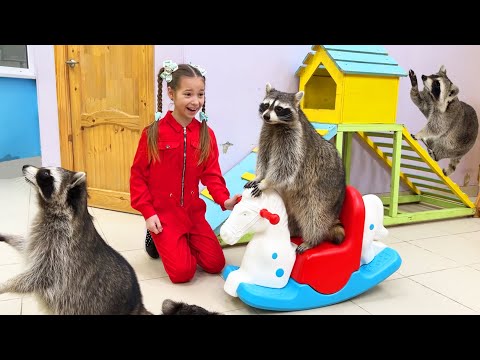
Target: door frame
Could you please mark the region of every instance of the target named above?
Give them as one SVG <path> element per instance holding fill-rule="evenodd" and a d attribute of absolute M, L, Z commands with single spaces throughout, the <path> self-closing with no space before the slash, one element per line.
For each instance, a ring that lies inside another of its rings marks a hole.
<path fill-rule="evenodd" d="M 65 64 L 68 59 L 68 45 L 55 45 L 54 48 L 55 68 L 56 74 L 57 104 L 58 114 L 59 136 L 60 148 L 61 166 L 67 169 L 74 170 L 73 136 L 71 120 L 71 115 L 68 66 Z"/>
<path fill-rule="evenodd" d="M 61 166 L 70 170 L 74 170 L 73 134 L 71 119 L 70 93 L 69 78 L 69 70 L 66 61 L 69 60 L 68 45 L 54 45 L 54 52 L 56 79 L 57 100 L 59 135 Z M 145 58 L 152 58 L 152 67 L 145 66 L 145 76 L 154 83 L 154 45 L 146 45 Z M 152 111 L 154 108 L 155 99 L 154 90 L 154 85 L 151 90 L 146 93 L 148 97 L 146 101 L 151 104 Z M 75 53 L 69 57 L 75 58 Z"/>

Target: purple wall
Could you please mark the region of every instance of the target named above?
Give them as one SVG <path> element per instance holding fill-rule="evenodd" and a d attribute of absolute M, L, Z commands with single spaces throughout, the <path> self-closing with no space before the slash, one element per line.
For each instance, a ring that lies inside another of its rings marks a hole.
<path fill-rule="evenodd" d="M 441 65 L 445 65 L 449 78 L 460 88 L 459 99 L 471 105 L 480 117 L 480 83 L 476 80 L 480 78 L 480 69 L 478 65 L 480 58 L 480 46 L 460 45 L 385 45 L 389 55 L 393 57 L 406 72 L 410 69 L 414 70 L 419 80 L 419 89 L 424 88 L 420 78 L 422 74 L 428 75 L 438 72 Z M 397 109 L 397 123 L 405 125 L 411 133 L 416 134 L 426 123 L 426 119 L 410 99 L 410 81 L 408 76 L 400 78 L 399 99 Z M 477 141 L 472 149 L 462 159 L 455 172 L 451 175 L 451 179 L 460 186 L 474 185 L 478 183 L 477 179 L 480 161 L 480 142 L 477 136 Z M 376 173 L 368 180 L 373 182 L 370 186 L 367 180 L 361 188 L 370 191 L 380 189 L 382 181 L 381 176 Z M 371 167 L 362 159 L 351 169 L 356 174 L 360 173 L 360 169 L 366 168 L 360 164 Z M 440 167 L 447 167 L 449 160 L 439 160 Z M 359 151 L 354 156 L 356 158 L 365 156 L 363 152 Z M 471 177 L 468 183 L 463 183 L 467 174 Z M 389 191 L 389 187 L 383 187 L 385 191 Z"/>
<path fill-rule="evenodd" d="M 39 118 L 42 166 L 61 166 L 60 145 L 58 119 L 58 110 L 55 73 L 54 45 L 37 45 L 35 48 L 35 62 Z"/>
<path fill-rule="evenodd" d="M 178 46 L 165 46 L 157 45 L 155 75 L 161 67 L 164 59 L 171 59 L 177 63 L 184 62 L 197 64 L 207 70 L 206 99 L 206 111 L 209 117 L 209 125 L 214 129 L 219 145 L 228 141 L 233 144 L 226 154 L 220 153 L 220 164 L 223 171 L 227 171 L 250 153 L 252 148 L 256 146 L 262 123 L 258 116 L 258 107 L 265 93 L 266 82 L 270 82 L 274 87 L 287 91 L 293 91 L 298 90 L 298 79 L 293 75 L 302 62 L 310 47 L 306 45 L 295 46 L 251 45 L 215 45 L 203 46 L 199 45 L 185 46 L 180 50 Z M 167 109 L 169 101 L 166 96 L 165 83 L 163 83 L 163 109 Z"/>
<path fill-rule="evenodd" d="M 227 171 L 245 157 L 257 143 L 261 122 L 257 114 L 258 106 L 263 97 L 267 80 L 276 88 L 286 91 L 296 91 L 298 87 L 298 79 L 293 75 L 311 49 L 309 45 L 158 45 L 155 49 L 155 76 L 165 59 L 171 59 L 177 62 L 191 62 L 199 65 L 207 70 L 207 83 L 206 94 L 209 123 L 215 131 L 220 144 L 228 141 L 234 144 L 226 154 L 220 153 L 220 163 L 223 171 Z M 480 72 L 480 46 L 457 45 L 384 45 L 388 52 L 407 72 L 411 67 L 418 75 L 436 73 L 441 65 L 445 65 L 449 77 L 460 89 L 459 98 L 473 106 L 480 116 Z M 37 90 L 38 94 L 42 159 L 44 164 L 59 165 L 60 163 L 53 55 L 53 46 L 49 45 L 40 46 L 36 56 L 37 68 Z M 354 144 L 352 155 L 352 182 L 363 193 L 374 193 L 389 192 L 390 175 L 360 144 Z M 404 124 L 413 134 L 424 126 L 426 120 L 409 98 L 410 84 L 408 76 L 400 80 L 397 122 Z M 477 184 L 478 166 L 480 162 L 480 141 L 477 140 L 474 148 L 465 156 L 451 179 L 463 187 L 465 174 L 470 174 L 469 186 Z M 164 85 L 164 109 L 169 108 Z M 442 160 L 439 165 L 443 166 L 447 160 Z"/>

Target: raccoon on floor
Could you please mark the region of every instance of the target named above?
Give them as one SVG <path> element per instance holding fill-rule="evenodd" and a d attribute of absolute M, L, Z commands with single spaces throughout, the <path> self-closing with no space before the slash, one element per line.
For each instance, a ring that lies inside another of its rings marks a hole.
<path fill-rule="evenodd" d="M 458 99 L 459 88 L 447 77 L 446 68 L 442 65 L 438 73 L 428 76 L 422 75 L 423 90 L 419 93 L 417 78 L 413 70 L 409 70 L 409 75 L 412 87 L 410 92 L 410 96 L 413 102 L 427 119 L 427 124 L 422 130 L 411 137 L 424 142 L 431 157 L 437 161 L 446 158 L 451 159 L 447 169 L 443 169 L 443 173 L 447 176 L 453 173 L 461 159 L 474 145 L 478 134 L 478 121 L 476 112 L 473 107 Z"/>
<path fill-rule="evenodd" d="M 96 230 L 87 207 L 87 197 L 86 174 L 82 172 L 74 172 L 58 167 L 48 167 L 38 168 L 27 165 L 22 168 L 25 179 L 33 187 L 37 194 L 39 210 L 34 220 L 28 237 L 9 235 L 0 233 L 0 239 L 15 248 L 26 260 L 26 270 L 0 285 L 0 294 L 7 293 L 34 294 L 44 311 L 51 314 L 76 315 L 153 315 L 144 306 L 139 284 L 134 270 L 125 258 L 105 242 Z M 198 306 L 192 305 L 191 314 L 199 313 Z M 190 308 L 183 305 L 184 313 Z"/>
<path fill-rule="evenodd" d="M 263 122 L 259 140 L 256 168 L 256 178 L 245 185 L 246 188 L 254 187 L 252 194 L 257 197 L 265 188 L 274 188 L 282 195 L 287 211 L 291 236 L 301 236 L 304 242 L 296 248 L 300 254 L 326 240 L 338 244 L 343 242 L 345 235 L 343 227 L 339 220 L 339 215 L 344 201 L 346 184 L 344 164 L 335 146 L 318 134 L 298 105 L 305 92 L 287 93 L 274 89 L 267 83 L 265 97 L 259 107 L 259 114 Z"/>
<path fill-rule="evenodd" d="M 170 299 L 165 299 L 162 305 L 162 311 L 163 315 L 220 315 L 220 313 L 207 310 L 206 309 L 196 305 L 192 305 L 182 302 L 177 302 Z"/>

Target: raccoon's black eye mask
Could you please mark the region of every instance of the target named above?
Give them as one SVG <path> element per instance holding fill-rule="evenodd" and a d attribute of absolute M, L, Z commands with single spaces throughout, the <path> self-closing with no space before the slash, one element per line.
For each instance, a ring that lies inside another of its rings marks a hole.
<path fill-rule="evenodd" d="M 270 105 L 266 103 L 262 103 L 261 105 L 260 103 L 259 110 L 259 111 L 263 113 L 263 112 L 267 110 L 269 106 Z"/>
<path fill-rule="evenodd" d="M 279 119 L 287 119 L 291 118 L 292 114 L 292 111 L 288 108 L 284 108 L 280 106 L 276 106 L 274 109 L 274 110 L 277 115 Z"/>
<path fill-rule="evenodd" d="M 44 178 L 48 178 L 50 177 L 50 173 L 49 170 L 39 170 L 38 175 L 39 177 Z"/>
<path fill-rule="evenodd" d="M 52 194 L 54 189 L 52 176 L 50 175 L 50 171 L 45 169 L 43 169 L 38 171 L 36 177 L 36 181 L 45 198 L 48 199 L 50 198 Z"/>
<path fill-rule="evenodd" d="M 432 94 L 436 100 L 437 99 L 438 99 L 440 95 L 441 90 L 440 86 L 440 82 L 438 80 L 434 80 L 432 83 Z"/>

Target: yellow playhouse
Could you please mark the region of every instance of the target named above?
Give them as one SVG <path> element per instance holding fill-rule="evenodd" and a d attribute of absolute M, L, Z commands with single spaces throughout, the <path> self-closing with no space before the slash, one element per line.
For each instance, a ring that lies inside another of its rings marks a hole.
<path fill-rule="evenodd" d="M 303 61 L 303 65 L 297 70 L 296 75 L 300 77 L 299 89 L 305 92 L 301 107 L 310 121 L 315 122 L 340 124 L 345 123 L 395 123 L 399 84 L 399 77 L 407 75 L 394 59 L 389 56 L 383 46 L 373 45 L 364 46 L 350 45 L 313 45 L 314 53 L 308 53 Z"/>

